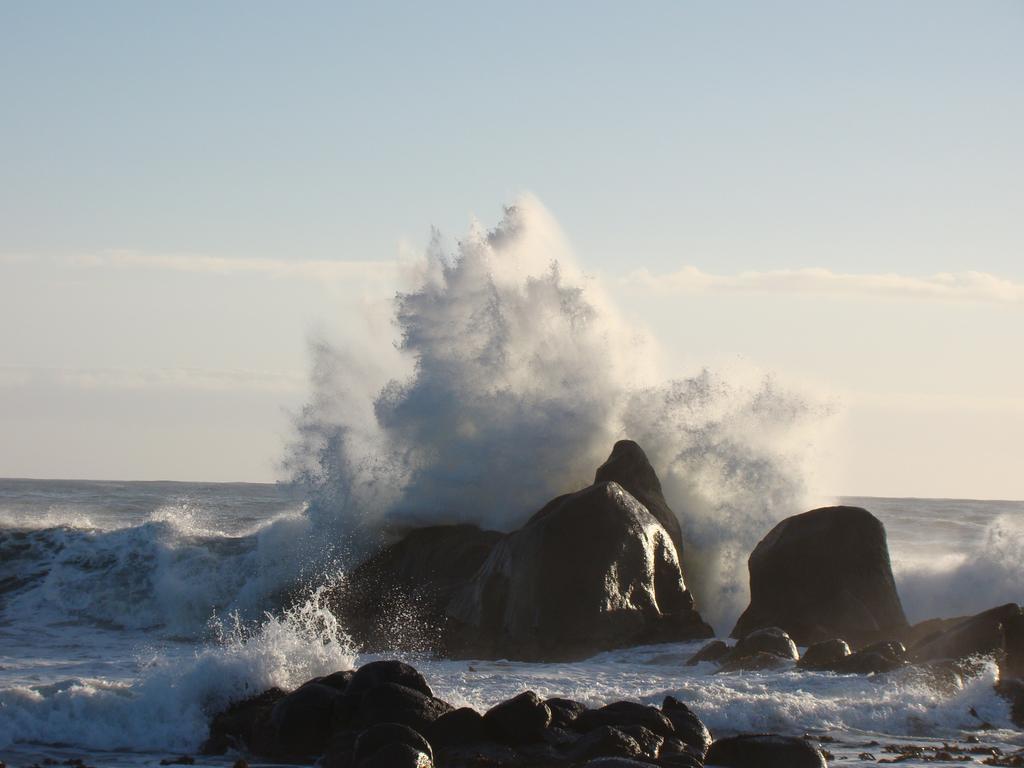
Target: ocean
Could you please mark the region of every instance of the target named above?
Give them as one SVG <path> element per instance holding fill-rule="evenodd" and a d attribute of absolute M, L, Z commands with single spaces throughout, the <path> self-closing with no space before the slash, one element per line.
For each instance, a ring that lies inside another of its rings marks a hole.
<path fill-rule="evenodd" d="M 302 541 L 309 526 L 302 499 L 284 485 L 0 480 L 0 760 L 12 767 L 81 757 L 90 765 L 152 765 L 164 758 L 195 752 L 205 736 L 208 716 L 230 701 L 275 685 L 292 688 L 308 678 L 377 658 L 360 654 L 319 600 L 317 588 L 333 575 Z M 757 730 L 825 737 L 829 749 L 852 765 L 871 764 L 857 758 L 864 751 L 879 757 L 888 743 L 938 743 L 975 737 L 1008 750 L 1024 743 L 1024 735 L 1011 724 L 1007 705 L 993 693 L 994 665 L 984 664 L 973 677 L 950 683 L 913 670 L 871 677 L 785 671 L 715 674 L 712 665 L 684 666 L 701 642 L 622 649 L 576 663 L 545 664 L 404 657 L 423 671 L 442 699 L 483 709 L 528 687 L 544 695 L 568 696 L 595 705 L 625 698 L 656 703 L 669 693 L 690 704 L 716 735 Z M 909 619 L 961 615 L 1024 597 L 1019 567 L 1024 525 L 1024 502 L 935 499 L 842 498 L 842 502 L 867 507 L 885 522 L 897 580 Z M 199 764 L 231 764 L 231 757 L 198 759 Z M 724 637 L 731 627 L 715 626 Z"/>

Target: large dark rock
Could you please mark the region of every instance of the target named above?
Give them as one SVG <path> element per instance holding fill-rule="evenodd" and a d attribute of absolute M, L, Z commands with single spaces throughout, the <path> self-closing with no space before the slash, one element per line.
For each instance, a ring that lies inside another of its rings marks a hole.
<path fill-rule="evenodd" d="M 355 721 L 360 726 L 365 727 L 381 723 L 396 723 L 408 726 L 420 733 L 426 732 L 434 721 L 452 710 L 452 706 L 439 699 L 425 695 L 417 690 L 393 683 L 383 683 L 368 690 L 360 696 Z"/>
<path fill-rule="evenodd" d="M 450 747 L 476 743 L 485 740 L 484 722 L 482 715 L 473 709 L 466 707 L 462 707 L 446 713 L 433 722 L 425 734 L 429 739 L 431 743 L 439 747 Z"/>
<path fill-rule="evenodd" d="M 588 710 L 580 714 L 573 725 L 577 731 L 586 732 L 605 726 L 621 727 L 631 725 L 643 726 L 654 733 L 664 737 L 675 735 L 675 730 L 669 717 L 655 707 L 635 702 L 619 701 L 594 710 Z"/>
<path fill-rule="evenodd" d="M 361 694 L 378 685 L 386 683 L 392 683 L 416 690 L 428 697 L 434 695 L 423 675 L 413 667 L 403 662 L 396 660 L 381 660 L 367 663 L 351 674 L 348 684 L 344 690 L 346 694 L 352 696 Z"/>
<path fill-rule="evenodd" d="M 302 757 L 319 756 L 325 749 L 332 735 L 331 718 L 335 699 L 341 695 L 336 688 L 318 683 L 307 683 L 278 701 L 272 710 L 270 720 L 275 737 L 274 754 L 280 757 Z"/>
<path fill-rule="evenodd" d="M 393 650 L 400 649 L 446 653 L 445 641 L 447 621 L 445 608 L 457 590 L 466 584 L 484 561 L 502 534 L 484 530 L 472 525 L 442 525 L 414 529 L 355 568 L 331 595 L 331 607 L 363 650 Z"/>
<path fill-rule="evenodd" d="M 802 739 L 768 734 L 742 735 L 718 740 L 712 744 L 705 758 L 705 766 L 719 766 L 723 768 L 827 768 L 825 757 L 817 747 Z"/>
<path fill-rule="evenodd" d="M 729 653 L 727 659 L 737 659 L 752 656 L 758 653 L 765 653 L 777 656 L 783 659 L 795 661 L 799 656 L 796 645 L 788 633 L 781 628 L 772 626 L 756 630 L 741 638 L 737 644 Z"/>
<path fill-rule="evenodd" d="M 845 640 L 836 638 L 819 642 L 810 646 L 798 662 L 800 668 L 810 670 L 825 670 L 845 658 L 851 655 L 851 649 Z"/>
<path fill-rule="evenodd" d="M 394 756 L 397 764 L 408 763 L 413 766 L 430 764 L 433 760 L 433 753 L 431 745 L 420 733 L 406 726 L 393 723 L 383 723 L 369 727 L 360 733 L 354 744 L 353 760 L 357 766 L 373 757 L 380 765 L 387 765 L 381 758 L 385 756 Z M 407 749 L 395 750 L 393 745 L 400 745 Z"/>
<path fill-rule="evenodd" d="M 749 558 L 751 600 L 732 632 L 732 637 L 742 637 L 762 627 L 777 626 L 787 631 L 799 645 L 805 645 L 838 636 L 846 637 L 857 645 L 886 636 L 899 636 L 908 626 L 893 579 L 884 525 L 868 511 L 857 507 L 838 506 L 817 509 L 785 519 L 761 540 Z"/>
<path fill-rule="evenodd" d="M 607 460 L 596 470 L 594 483 L 616 482 L 641 503 L 662 525 L 668 533 L 677 550 L 677 555 L 681 558 L 683 550 L 682 534 L 678 518 L 668 505 L 664 497 L 660 481 L 642 448 L 633 440 L 620 440 L 615 445 Z"/>
<path fill-rule="evenodd" d="M 675 732 L 675 737 L 696 751 L 702 756 L 706 753 L 712 742 L 712 736 L 707 727 L 688 706 L 673 696 L 666 696 L 661 707 L 662 712 L 670 721 Z"/>
<path fill-rule="evenodd" d="M 508 744 L 519 744 L 540 741 L 546 728 L 551 724 L 551 711 L 547 704 L 533 691 L 526 691 L 513 698 L 492 707 L 483 717 L 485 734 L 496 741 Z"/>
<path fill-rule="evenodd" d="M 275 704 L 287 694 L 279 688 L 271 688 L 256 696 L 232 703 L 227 709 L 215 715 L 211 720 L 208 738 L 200 750 L 203 755 L 224 754 L 229 748 L 241 751 L 257 751 L 254 736 L 257 726 L 265 724 L 269 727 L 270 714 Z"/>
<path fill-rule="evenodd" d="M 972 616 L 949 622 L 941 630 L 920 639 L 910 649 L 911 658 L 915 661 L 929 661 L 943 659 L 954 659 L 975 655 L 991 653 L 999 649 L 1003 643 L 1003 633 L 1001 627 L 1004 622 L 1012 621 L 1021 615 L 1021 609 L 1017 604 L 1009 603 Z"/>
<path fill-rule="evenodd" d="M 658 520 L 617 482 L 600 482 L 576 493 L 558 497 L 537 513 L 519 530 L 500 540 L 469 586 L 449 604 L 448 614 L 463 625 L 461 655 L 549 661 L 582 658 L 603 650 L 648 643 L 710 637 L 714 633 L 693 608 L 693 598 L 686 589 L 674 545 Z"/>
<path fill-rule="evenodd" d="M 687 666 L 695 666 L 701 662 L 716 661 L 720 660 L 729 653 L 730 647 L 723 641 L 715 639 L 705 645 L 685 662 Z"/>
<path fill-rule="evenodd" d="M 602 726 L 590 731 L 577 742 L 568 754 L 574 761 L 582 761 L 600 757 L 613 757 L 640 758 L 644 757 L 644 751 L 635 739 L 618 728 L 610 726 Z"/>
<path fill-rule="evenodd" d="M 588 709 L 585 705 L 575 700 L 555 697 L 547 699 L 546 701 L 552 714 L 552 726 L 562 728 L 570 728 L 579 716 Z"/>
<path fill-rule="evenodd" d="M 831 664 L 827 669 L 842 674 L 871 674 L 888 672 L 902 667 L 910 663 L 905 646 L 898 641 L 882 641 L 866 647 L 852 654 L 839 659 Z"/>

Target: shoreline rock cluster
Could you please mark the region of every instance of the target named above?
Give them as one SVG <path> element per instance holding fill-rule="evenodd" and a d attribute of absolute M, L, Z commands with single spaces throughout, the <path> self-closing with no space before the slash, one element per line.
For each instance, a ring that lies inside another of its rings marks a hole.
<path fill-rule="evenodd" d="M 436 697 L 423 675 L 404 662 L 389 660 L 368 663 L 357 669 L 310 680 L 289 694 L 275 689 L 236 704 L 213 718 L 203 754 L 224 754 L 229 748 L 270 760 L 317 764 L 325 768 L 549 768 L 580 766 L 591 768 L 702 768 L 707 765 L 768 768 L 824 768 L 826 761 L 819 747 L 805 739 L 767 734 L 748 734 L 715 740 L 697 714 L 677 698 L 666 696 L 660 707 L 622 700 L 594 709 L 567 698 L 543 698 L 527 690 L 481 713 L 466 707 L 458 708 Z"/>

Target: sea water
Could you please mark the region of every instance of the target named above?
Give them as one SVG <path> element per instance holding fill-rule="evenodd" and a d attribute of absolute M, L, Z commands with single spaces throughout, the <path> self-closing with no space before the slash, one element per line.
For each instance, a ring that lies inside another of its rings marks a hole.
<path fill-rule="evenodd" d="M 308 678 L 377 658 L 361 654 L 320 601 L 316 586 L 330 580 L 326 559 L 282 563 L 310 551 L 294 545 L 308 526 L 304 500 L 285 485 L 0 480 L 0 759 L 12 767 L 79 756 L 94 765 L 154 765 L 159 759 L 196 751 L 205 736 L 209 716 L 229 702 L 273 686 L 294 687 Z M 452 703 L 484 709 L 527 688 L 548 696 L 569 696 L 594 706 L 623 698 L 656 704 L 668 693 L 688 703 L 717 735 L 754 731 L 826 737 L 825 747 L 855 766 L 862 751 L 882 758 L 885 744 L 950 742 L 974 737 L 1008 750 L 1024 743 L 1024 735 L 1010 722 L 1008 706 L 991 690 L 997 671 L 988 661 L 964 679 L 938 679 L 914 669 L 884 675 L 852 676 L 785 670 L 717 675 L 713 665 L 685 666 L 700 642 L 619 649 L 580 662 L 551 664 L 404 657 L 423 671 L 437 694 Z M 917 499 L 845 498 L 841 502 L 867 507 L 885 522 L 898 586 L 910 619 L 962 615 L 1022 597 L 1020 566 L 1024 502 Z"/>

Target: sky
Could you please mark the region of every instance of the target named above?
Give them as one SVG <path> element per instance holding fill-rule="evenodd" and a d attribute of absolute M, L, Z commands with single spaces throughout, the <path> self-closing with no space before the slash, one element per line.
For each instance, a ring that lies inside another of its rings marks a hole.
<path fill-rule="evenodd" d="M 558 221 L 584 269 L 602 281 L 627 318 L 656 336 L 673 375 L 704 366 L 750 365 L 807 388 L 836 407 L 824 460 L 834 494 L 1024 499 L 1024 5 L 1019 2 L 960 2 L 498 3 L 24 2 L 1 1 L 0 25 L 0 476 L 265 481 L 277 479 L 291 416 L 307 396 L 308 340 L 318 334 L 357 343 L 395 290 L 399 262 L 427 246 L 433 226 L 456 239 L 476 220 L 491 225 L 520 194 L 535 195 Z"/>

